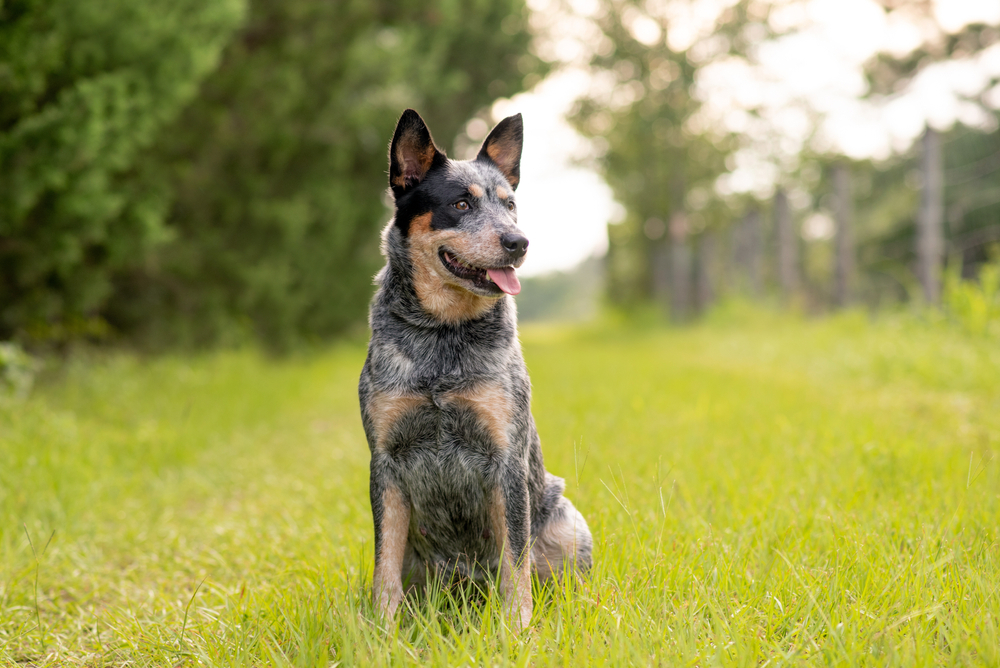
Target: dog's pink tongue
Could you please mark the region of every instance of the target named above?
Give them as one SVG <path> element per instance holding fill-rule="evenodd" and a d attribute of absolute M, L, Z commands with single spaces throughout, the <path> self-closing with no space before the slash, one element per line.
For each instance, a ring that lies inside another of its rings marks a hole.
<path fill-rule="evenodd" d="M 511 295 L 516 295 L 521 291 L 521 286 L 513 268 L 509 267 L 500 269 L 486 269 L 491 280 L 504 292 Z"/>

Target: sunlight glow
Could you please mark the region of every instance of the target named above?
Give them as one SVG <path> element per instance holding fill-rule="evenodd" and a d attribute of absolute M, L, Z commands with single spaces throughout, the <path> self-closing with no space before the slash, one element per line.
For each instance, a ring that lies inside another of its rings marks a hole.
<path fill-rule="evenodd" d="M 717 128 L 744 136 L 747 145 L 733 157 L 732 171 L 722 177 L 716 187 L 720 194 L 751 193 L 759 197 L 769 197 L 784 170 L 794 169 L 799 153 L 808 146 L 817 151 L 838 152 L 856 159 L 884 159 L 909 147 L 921 134 L 926 123 L 943 130 L 957 122 L 988 128 L 994 119 L 968 99 L 972 97 L 1000 109 L 1000 85 L 988 90 L 990 78 L 1000 76 L 1000 44 L 971 57 L 933 65 L 921 72 L 907 89 L 884 98 L 862 99 L 869 90 L 861 66 L 880 50 L 900 57 L 910 52 L 939 27 L 918 18 L 906 5 L 887 13 L 873 0 L 791 0 L 773 5 L 766 18 L 772 30 L 796 32 L 761 45 L 752 52 L 756 62 L 725 54 L 729 41 L 711 34 L 717 19 L 735 0 L 648 0 L 625 21 L 636 41 L 649 45 L 664 39 L 673 51 L 686 51 L 693 62 L 706 62 L 695 84 L 695 95 L 705 103 L 700 116 L 691 120 L 696 128 Z M 587 142 L 562 117 L 586 90 L 605 89 L 612 106 L 625 107 L 643 94 L 642 86 L 587 72 L 585 65 L 589 53 L 609 54 L 613 46 L 593 23 L 602 6 L 594 0 L 569 0 L 574 13 L 568 15 L 559 0 L 530 0 L 532 28 L 540 35 L 536 53 L 563 66 L 531 91 L 494 104 L 492 121 L 518 110 L 525 114 L 526 139 L 520 197 L 522 226 L 532 241 L 532 253 L 523 271 L 527 276 L 570 267 L 607 247 L 606 223 L 621 211 L 610 189 L 587 162 L 600 148 L 600 142 Z M 1000 0 L 934 0 L 934 17 L 945 31 L 954 32 L 973 22 L 1000 25 Z M 649 83 L 665 87 L 677 73 L 666 69 Z M 469 135 L 482 133 L 484 126 L 469 124 Z"/>
<path fill-rule="evenodd" d="M 553 75 L 539 84 L 533 91 L 497 101 L 491 111 L 494 122 L 518 111 L 524 115 L 525 141 L 521 165 L 521 182 L 517 191 L 519 225 L 531 242 L 528 258 L 518 273 L 528 276 L 569 269 L 588 257 L 606 253 L 608 243 L 607 223 L 620 215 L 610 188 L 594 169 L 582 165 L 593 155 L 594 147 L 574 130 L 565 119 L 574 102 L 590 85 L 590 78 L 584 70 L 567 69 Z"/>

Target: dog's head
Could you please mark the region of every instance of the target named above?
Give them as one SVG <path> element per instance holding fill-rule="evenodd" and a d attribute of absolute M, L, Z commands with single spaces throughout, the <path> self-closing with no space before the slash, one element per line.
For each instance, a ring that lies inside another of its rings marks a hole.
<path fill-rule="evenodd" d="M 516 226 L 517 214 L 515 191 L 519 181 L 519 167 L 522 145 L 522 122 L 520 114 L 503 119 L 489 134 L 475 159 L 467 161 L 450 160 L 435 144 L 425 123 L 414 110 L 406 110 L 398 122 L 390 148 L 389 178 L 396 209 L 393 223 L 408 246 L 417 295 L 427 311 L 445 321 L 456 322 L 482 315 L 504 293 L 516 295 L 521 289 L 515 271 L 524 261 L 528 240 Z"/>

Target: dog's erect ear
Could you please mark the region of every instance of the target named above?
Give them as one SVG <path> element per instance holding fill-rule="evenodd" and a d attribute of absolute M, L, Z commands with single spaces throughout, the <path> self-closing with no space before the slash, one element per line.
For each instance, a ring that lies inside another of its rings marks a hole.
<path fill-rule="evenodd" d="M 516 190 L 519 182 L 519 166 L 523 142 L 523 127 L 521 113 L 506 118 L 496 125 L 484 142 L 476 159 L 481 160 L 488 160 L 494 163 L 501 171 L 507 179 L 512 188 Z"/>
<path fill-rule="evenodd" d="M 390 185 L 395 192 L 404 191 L 420 183 L 436 160 L 444 158 L 444 153 L 436 147 L 426 124 L 416 111 L 407 108 L 403 113 L 397 124 L 390 148 Z"/>

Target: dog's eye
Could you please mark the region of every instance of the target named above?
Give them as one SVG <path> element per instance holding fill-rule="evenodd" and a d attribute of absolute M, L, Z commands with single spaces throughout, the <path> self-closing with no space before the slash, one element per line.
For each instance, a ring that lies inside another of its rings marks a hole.
<path fill-rule="evenodd" d="M 508 210 L 513 212 L 515 207 L 513 201 L 508 200 L 507 205 Z"/>
<path fill-rule="evenodd" d="M 459 200 L 453 204 L 454 208 L 455 208 L 461 211 L 467 211 L 470 207 L 469 203 L 465 200 Z"/>

